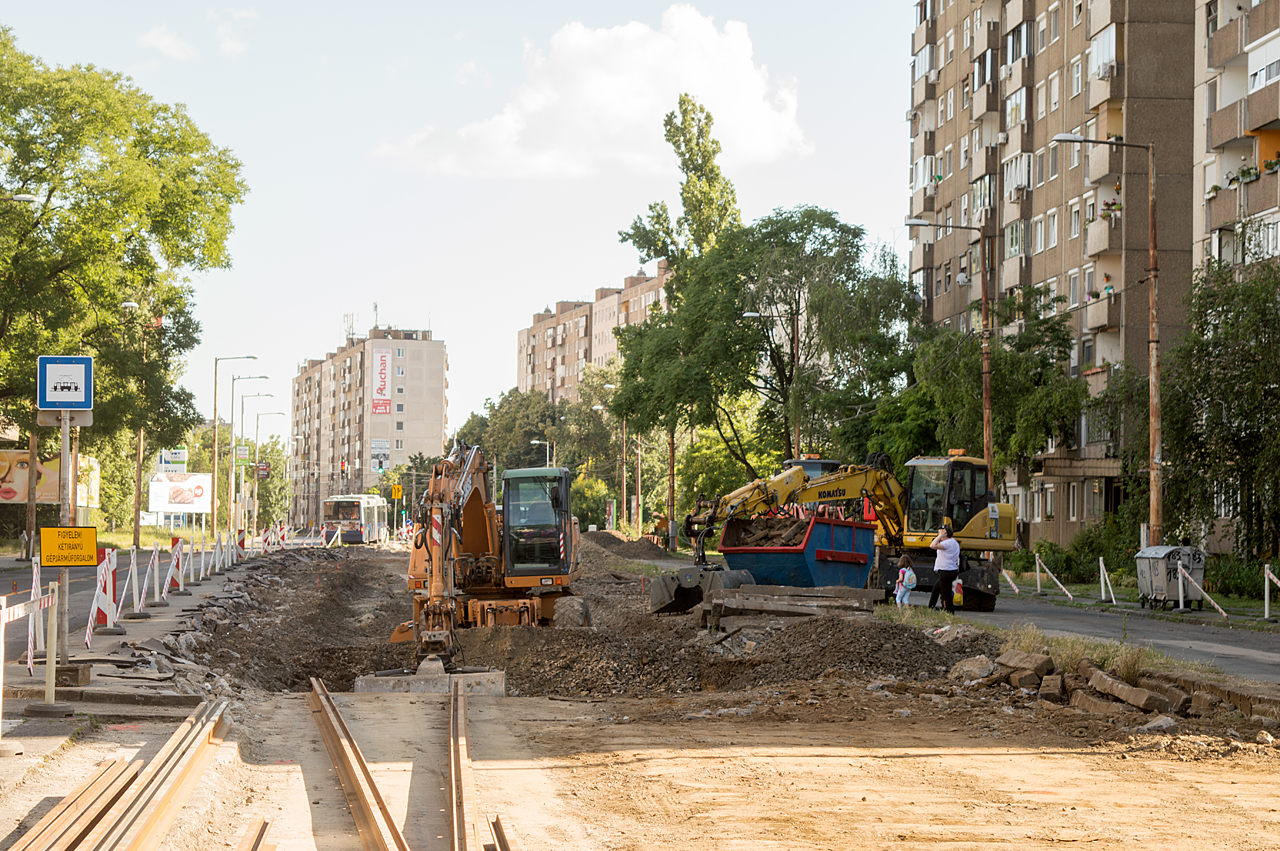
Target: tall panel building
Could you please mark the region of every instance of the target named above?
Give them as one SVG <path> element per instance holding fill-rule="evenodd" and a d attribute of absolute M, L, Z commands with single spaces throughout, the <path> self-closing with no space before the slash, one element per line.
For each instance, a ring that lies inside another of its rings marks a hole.
<path fill-rule="evenodd" d="M 377 483 L 380 469 L 406 463 L 416 452 L 428 457 L 443 455 L 447 422 L 447 355 L 444 341 L 432 339 L 432 331 L 375 326 L 365 338 L 351 337 L 336 351 L 302 364 L 292 383 L 292 473 L 294 480 L 293 522 L 306 525 L 318 522 L 321 503 L 332 494 L 362 492 Z"/>
<path fill-rule="evenodd" d="M 947 329 L 981 332 L 979 238 L 987 239 L 989 293 L 993 301 L 1010 297 L 1019 287 L 1043 286 L 1064 301 L 1041 309 L 1067 312 L 1074 343 L 1067 369 L 1099 393 L 1118 364 L 1145 372 L 1148 365 L 1148 170 L 1146 149 L 1053 141 L 1060 134 L 1155 145 L 1159 204 L 1160 334 L 1166 347 L 1180 328 L 1191 267 L 1193 69 L 1195 52 L 1194 0 L 919 0 L 912 43 L 910 217 L 924 219 L 936 226 L 913 228 L 909 271 L 923 298 L 925 320 Z M 1066 444 L 1051 445 L 1030 471 L 1006 471 L 1006 492 L 1034 537 L 1068 542 L 1082 526 L 1114 507 L 1124 491 L 1114 435 L 1092 427 L 1084 416 Z M 1017 332 L 1018 324 L 994 330 L 996 335 Z"/>

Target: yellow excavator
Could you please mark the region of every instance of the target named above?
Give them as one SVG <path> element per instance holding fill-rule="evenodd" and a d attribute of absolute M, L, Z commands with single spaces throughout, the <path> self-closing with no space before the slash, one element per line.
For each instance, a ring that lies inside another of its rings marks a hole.
<path fill-rule="evenodd" d="M 585 601 L 571 591 L 571 582 L 580 575 L 578 522 L 571 512 L 569 470 L 560 467 L 504 470 L 501 509 L 495 504 L 490 489 L 491 468 L 480 448 L 457 441 L 451 454 L 433 468 L 429 484 L 414 508 L 412 545 L 407 586 L 413 597 L 413 621 L 399 626 L 390 641 L 415 641 L 419 657 L 438 656 L 448 665 L 457 649 L 456 629 L 475 626 L 510 625 L 590 626 L 590 614 Z"/>
<path fill-rule="evenodd" d="M 941 526 L 950 525 L 962 550 L 961 579 L 964 585 L 966 608 L 992 610 L 999 591 L 999 572 L 980 553 L 1013 551 L 1016 545 L 1016 521 L 1013 506 L 996 501 L 985 462 L 954 449 L 948 456 L 917 457 L 906 464 L 910 475 L 905 489 L 889 468 L 888 459 L 878 455 L 867 466 L 822 464 L 829 471 L 811 478 L 799 461 L 769 480 L 757 480 L 715 500 L 698 503 L 698 513 L 685 517 L 684 532 L 693 542 L 696 570 L 655 582 L 650 609 L 657 612 L 685 611 L 700 602 L 704 594 L 716 588 L 755 584 L 748 570 L 733 569 L 734 558 L 727 553 L 728 570 L 707 564 L 704 541 L 713 531 L 754 516 L 783 513 L 805 515 L 805 507 L 816 509 L 821 504 L 849 503 L 858 516 L 875 526 L 876 568 L 866 578 L 867 586 L 891 592 L 898 573 L 893 565 L 901 554 L 911 554 L 921 588 L 933 584 L 934 551 L 928 546 Z M 742 562 L 742 547 L 730 547 Z"/>

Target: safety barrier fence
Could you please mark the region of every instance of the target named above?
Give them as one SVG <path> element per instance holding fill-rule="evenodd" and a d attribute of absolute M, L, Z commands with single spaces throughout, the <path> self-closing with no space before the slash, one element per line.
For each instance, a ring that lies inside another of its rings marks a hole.
<path fill-rule="evenodd" d="M 1068 598 L 1070 600 L 1074 601 L 1074 597 L 1071 593 L 1044 564 L 1038 553 L 1035 558 L 1037 569 L 1036 579 L 1037 581 L 1037 594 L 1042 596 L 1041 580 L 1040 573 L 1042 571 L 1050 577 L 1053 581 Z"/>

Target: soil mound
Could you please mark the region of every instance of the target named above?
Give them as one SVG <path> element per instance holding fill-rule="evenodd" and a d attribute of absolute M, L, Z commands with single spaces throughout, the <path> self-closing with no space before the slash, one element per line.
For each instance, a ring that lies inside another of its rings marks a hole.
<path fill-rule="evenodd" d="M 636 561 L 666 560 L 671 558 L 672 554 L 662 547 L 644 538 L 632 540 L 613 532 L 599 531 L 583 533 L 581 537 L 584 542 L 588 541 L 607 551 L 618 559 Z"/>

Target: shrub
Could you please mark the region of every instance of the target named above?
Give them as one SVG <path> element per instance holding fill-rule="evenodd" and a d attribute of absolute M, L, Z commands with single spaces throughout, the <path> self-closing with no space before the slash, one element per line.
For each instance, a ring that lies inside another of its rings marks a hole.
<path fill-rule="evenodd" d="M 1262 599 L 1264 593 L 1262 571 L 1261 565 L 1244 561 L 1234 555 L 1221 555 L 1210 558 L 1206 564 L 1205 577 L 1206 583 L 1212 586 L 1219 593 L 1243 598 Z"/>
<path fill-rule="evenodd" d="M 1099 521 L 1083 528 L 1070 543 L 1069 548 L 1073 559 L 1090 578 L 1096 577 L 1098 558 L 1102 557 L 1116 585 L 1122 584 L 1123 578 L 1136 575 L 1135 557 L 1138 549 L 1138 536 L 1136 528 L 1112 513 Z"/>

